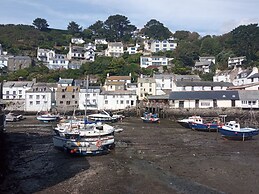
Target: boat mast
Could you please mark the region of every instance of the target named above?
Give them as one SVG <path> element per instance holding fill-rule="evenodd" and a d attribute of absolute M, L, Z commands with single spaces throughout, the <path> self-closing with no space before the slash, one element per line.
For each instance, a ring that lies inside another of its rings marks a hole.
<path fill-rule="evenodd" d="M 89 84 L 88 80 L 88 76 L 87 74 L 86 80 L 85 84 L 84 82 L 86 90 L 85 103 L 85 108 L 84 121 L 84 122 L 86 126 L 86 121 L 87 107 L 87 99 Z"/>

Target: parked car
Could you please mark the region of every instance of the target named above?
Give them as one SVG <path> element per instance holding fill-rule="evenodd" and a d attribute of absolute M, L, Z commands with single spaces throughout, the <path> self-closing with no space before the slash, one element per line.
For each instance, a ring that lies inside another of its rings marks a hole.
<path fill-rule="evenodd" d="M 23 115 L 19 114 L 19 115 L 9 112 L 9 113 L 5 115 L 5 118 L 6 122 L 14 122 L 19 121 L 24 119 Z"/>

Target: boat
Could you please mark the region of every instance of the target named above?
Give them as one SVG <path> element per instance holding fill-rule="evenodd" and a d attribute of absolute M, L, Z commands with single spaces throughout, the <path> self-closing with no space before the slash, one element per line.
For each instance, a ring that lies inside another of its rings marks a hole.
<path fill-rule="evenodd" d="M 110 114 L 104 110 L 103 110 L 99 113 L 98 113 L 87 115 L 88 120 L 92 120 L 96 122 L 100 121 L 101 122 L 116 122 L 122 117 L 117 116 L 119 115 L 114 115 Z"/>
<path fill-rule="evenodd" d="M 217 128 L 221 125 L 218 123 L 213 123 L 215 122 L 209 123 L 211 122 L 205 123 L 199 123 L 193 122 L 189 122 L 189 125 L 191 129 L 199 131 L 215 132 L 219 129 Z"/>
<path fill-rule="evenodd" d="M 160 119 L 157 114 L 150 113 L 146 113 L 146 111 L 143 115 L 143 117 L 141 117 L 142 121 L 146 123 L 159 123 L 160 121 Z"/>
<path fill-rule="evenodd" d="M 248 127 L 241 128 L 239 123 L 235 121 L 230 121 L 225 124 L 225 125 L 218 128 L 219 131 L 223 137 L 231 139 L 243 140 L 244 141 L 246 139 L 250 139 L 254 136 L 258 135 L 259 133 L 259 129 Z"/>
<path fill-rule="evenodd" d="M 59 114 L 45 113 L 40 115 L 39 115 L 35 118 L 37 118 L 37 120 L 45 122 L 51 122 L 60 120 L 60 116 Z"/>
<path fill-rule="evenodd" d="M 66 123 L 58 124 L 56 128 L 54 128 L 55 135 L 53 137 L 53 143 L 55 147 L 63 150 L 71 154 L 82 155 L 94 155 L 107 153 L 115 147 L 114 140 L 114 136 L 115 128 L 107 124 L 99 123 L 101 122 L 93 123 L 81 122 L 75 123 L 76 125 L 70 125 L 70 123 Z"/>
<path fill-rule="evenodd" d="M 8 122 L 13 122 L 20 121 L 26 118 L 22 115 L 20 114 L 15 114 L 11 112 L 9 112 L 9 113 L 5 115 L 5 121 Z"/>
<path fill-rule="evenodd" d="M 191 128 L 190 127 L 189 123 L 192 122 L 199 123 L 203 123 L 203 118 L 199 116 L 197 116 L 193 115 L 195 116 L 191 116 L 189 117 L 184 119 L 180 119 L 176 121 L 182 126 L 187 128 Z"/>

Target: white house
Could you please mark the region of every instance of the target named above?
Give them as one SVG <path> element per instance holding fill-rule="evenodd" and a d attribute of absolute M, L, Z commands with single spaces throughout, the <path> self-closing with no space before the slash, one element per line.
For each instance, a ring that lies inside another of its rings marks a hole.
<path fill-rule="evenodd" d="M 137 44 L 136 45 L 131 47 L 127 47 L 127 52 L 130 54 L 134 54 L 138 53 L 138 49 L 140 46 L 141 45 Z"/>
<path fill-rule="evenodd" d="M 30 89 L 26 91 L 25 96 L 25 111 L 31 111 L 35 112 L 44 111 L 49 111 L 54 107 L 55 103 L 55 91 L 51 90 L 52 89 L 46 86 L 48 85 L 42 86 L 44 85 L 40 86 L 35 85 Z"/>
<path fill-rule="evenodd" d="M 174 78 L 175 80 L 175 75 L 173 74 L 154 74 L 153 76 L 156 82 L 156 88 L 159 89 L 168 89 L 172 90 L 173 84 Z"/>
<path fill-rule="evenodd" d="M 185 91 L 171 92 L 169 96 L 169 101 L 171 109 L 172 108 L 226 108 L 237 107 L 238 102 L 239 100 L 239 96 L 238 91 L 235 91 L 226 90 L 222 91 Z"/>
<path fill-rule="evenodd" d="M 240 70 L 239 68 L 235 68 L 232 70 L 225 70 L 221 71 L 217 70 L 216 73 L 213 77 L 213 81 L 216 82 L 227 82 L 232 83 L 234 79 L 235 79 L 238 74 Z"/>
<path fill-rule="evenodd" d="M 0 69 L 5 68 L 9 67 L 8 66 L 8 58 L 9 56 L 4 55 L 0 55 Z"/>
<path fill-rule="evenodd" d="M 46 66 L 50 69 L 67 69 L 69 68 L 68 64 L 69 66 L 69 61 L 66 56 L 67 55 L 58 54 L 54 54 L 56 55 L 52 58 L 50 58 Z"/>
<path fill-rule="evenodd" d="M 34 82 L 30 81 L 5 81 L 7 82 L 3 82 L 3 100 L 24 100 L 25 98 L 25 92 L 31 88 L 34 84 Z"/>
<path fill-rule="evenodd" d="M 146 68 L 150 66 L 166 66 L 170 65 L 170 61 L 174 59 L 173 58 L 169 58 L 161 56 L 141 56 L 140 59 L 140 67 L 142 68 Z"/>
<path fill-rule="evenodd" d="M 48 49 L 42 49 L 38 47 L 37 50 L 37 58 L 39 61 L 48 62 L 50 59 L 55 57 L 55 51 Z"/>
<path fill-rule="evenodd" d="M 79 110 L 99 110 L 99 108 L 98 107 L 100 102 L 99 102 L 101 90 L 102 89 L 98 86 L 88 86 L 88 88 L 81 88 L 79 94 Z"/>
<path fill-rule="evenodd" d="M 161 41 L 157 40 L 153 40 L 155 41 L 151 41 L 151 45 L 150 46 L 151 52 L 166 51 L 171 51 L 175 49 L 176 49 L 177 45 L 178 44 L 172 41 L 166 40 Z"/>
<path fill-rule="evenodd" d="M 108 44 L 108 42 L 104 39 L 95 39 L 95 45 L 102 44 Z"/>
<path fill-rule="evenodd" d="M 99 106 L 99 110 L 103 109 L 110 110 L 120 110 L 125 109 L 130 107 L 134 107 L 136 106 L 137 96 L 135 91 L 122 90 L 120 91 L 103 91 L 100 95 L 98 106 Z"/>
<path fill-rule="evenodd" d="M 114 57 L 119 57 L 123 55 L 124 54 L 123 43 L 121 42 L 109 42 L 108 45 L 107 49 L 105 51 L 105 56 Z"/>
<path fill-rule="evenodd" d="M 194 70 L 201 71 L 203 73 L 210 73 L 211 69 L 210 71 L 212 63 L 211 61 L 196 61 L 194 67 L 192 68 L 193 72 Z"/>
<path fill-rule="evenodd" d="M 86 42 L 81 38 L 72 37 L 71 39 L 71 43 L 76 44 L 83 44 Z"/>
<path fill-rule="evenodd" d="M 70 44 L 69 48 L 69 52 L 67 53 L 67 57 L 70 61 L 72 59 L 77 60 L 81 60 L 94 61 L 95 51 L 95 45 L 89 43 L 89 44 L 84 45 L 84 47 L 80 46 L 73 46 Z"/>
<path fill-rule="evenodd" d="M 199 60 L 201 62 L 206 61 L 208 61 L 213 62 L 211 63 L 216 64 L 216 60 L 214 56 L 210 56 L 202 57 L 200 55 Z"/>
<path fill-rule="evenodd" d="M 235 67 L 242 66 L 243 62 L 247 59 L 246 58 L 245 56 L 240 56 L 242 57 L 231 57 L 233 58 L 229 57 L 228 60 L 228 67 Z"/>
<path fill-rule="evenodd" d="M 248 84 L 253 82 L 256 80 L 251 76 L 258 73 L 258 69 L 257 67 L 253 67 L 252 71 L 251 69 L 244 70 L 239 72 L 236 77 L 233 81 L 233 83 L 235 86 Z"/>

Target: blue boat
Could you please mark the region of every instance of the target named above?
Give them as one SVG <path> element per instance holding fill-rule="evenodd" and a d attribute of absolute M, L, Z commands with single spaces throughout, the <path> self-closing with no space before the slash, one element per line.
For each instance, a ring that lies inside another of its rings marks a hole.
<path fill-rule="evenodd" d="M 230 139 L 243 140 L 250 139 L 254 136 L 258 135 L 259 133 L 259 129 L 247 127 L 241 128 L 239 123 L 238 123 L 235 121 L 229 121 L 231 122 L 227 122 L 224 126 L 219 127 L 219 131 L 223 137 Z"/>
<path fill-rule="evenodd" d="M 147 113 L 145 112 L 143 116 L 142 118 L 141 116 L 142 121 L 146 123 L 159 123 L 160 121 L 160 119 L 157 114 Z"/>
<path fill-rule="evenodd" d="M 200 123 L 195 122 L 189 122 L 189 127 L 194 130 L 200 131 L 211 132 L 215 132 L 217 131 L 219 126 L 221 126 L 221 124 L 217 122 Z"/>

